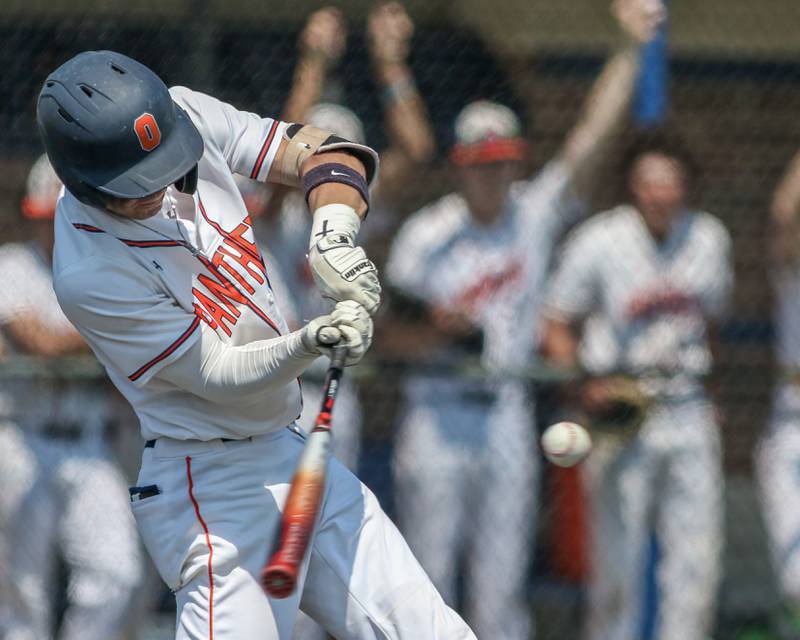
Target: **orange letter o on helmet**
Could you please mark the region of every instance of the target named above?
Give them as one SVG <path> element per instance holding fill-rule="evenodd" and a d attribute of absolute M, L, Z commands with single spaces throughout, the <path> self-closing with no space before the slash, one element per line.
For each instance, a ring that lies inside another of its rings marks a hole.
<path fill-rule="evenodd" d="M 134 129 L 142 149 L 149 152 L 156 148 L 160 144 L 161 138 L 161 133 L 157 123 L 153 115 L 146 112 L 135 119 L 134 124 Z"/>

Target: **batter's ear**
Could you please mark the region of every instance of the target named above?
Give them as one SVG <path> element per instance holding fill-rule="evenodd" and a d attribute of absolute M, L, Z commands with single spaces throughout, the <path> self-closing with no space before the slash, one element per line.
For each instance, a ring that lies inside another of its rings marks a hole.
<path fill-rule="evenodd" d="M 284 149 L 270 173 L 271 180 L 290 186 L 296 187 L 300 185 L 300 170 L 306 160 L 313 155 L 324 152 L 335 151 L 348 153 L 359 159 L 365 167 L 367 184 L 371 185 L 377 177 L 379 166 L 379 156 L 371 147 L 349 141 L 317 127 L 295 123 L 288 126 L 283 135 Z"/>

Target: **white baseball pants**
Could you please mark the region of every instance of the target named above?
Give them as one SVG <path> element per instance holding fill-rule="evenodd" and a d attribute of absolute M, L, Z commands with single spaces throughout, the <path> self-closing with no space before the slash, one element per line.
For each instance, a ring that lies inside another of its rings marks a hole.
<path fill-rule="evenodd" d="M 782 590 L 793 606 L 800 608 L 800 510 L 796 509 L 800 501 L 800 385 L 785 384 L 776 390 L 769 429 L 757 447 L 754 459 L 754 470 L 761 492 L 765 521 L 774 565 Z"/>
<path fill-rule="evenodd" d="M 274 546 L 291 478 L 304 444 L 303 437 L 289 428 L 237 442 L 158 440 L 154 448 L 145 449 L 138 486 L 157 485 L 161 494 L 132 503 L 142 537 L 164 582 L 175 591 L 177 603 L 177 640 L 289 640 L 299 607 L 338 639 L 446 640 L 471 639 L 475 637 L 458 615 L 446 606 L 398 532 L 380 508 L 374 495 L 335 459 L 330 460 L 322 511 L 296 594 L 281 600 L 267 598 L 259 583 L 260 572 Z"/>
<path fill-rule="evenodd" d="M 467 396 L 454 400 L 442 397 L 435 403 L 420 403 L 408 407 L 398 434 L 394 465 L 399 523 L 413 550 L 448 604 L 455 604 L 459 561 L 463 559 L 466 584 L 464 612 L 477 636 L 482 639 L 528 640 L 531 631 L 530 608 L 525 589 L 536 524 L 539 460 L 532 409 L 521 389 L 509 384 L 503 388 L 494 402 L 471 402 Z"/>
<path fill-rule="evenodd" d="M 355 473 L 360 452 L 360 444 L 362 421 L 361 408 L 356 386 L 349 381 L 344 379 L 339 389 L 333 413 L 333 421 L 335 433 L 332 444 L 332 451 L 335 457 L 349 469 Z M 303 430 L 310 433 L 321 406 L 323 384 L 304 380 L 302 384 L 303 404 L 303 411 L 297 422 Z"/>
<path fill-rule="evenodd" d="M 655 636 L 657 640 L 703 640 L 713 624 L 723 542 L 723 480 L 719 434 L 710 404 L 700 398 L 662 405 L 653 410 L 637 437 L 623 444 L 608 438 L 596 438 L 592 453 L 584 464 L 590 501 L 592 576 L 590 580 L 587 637 L 593 640 L 636 640 L 641 637 L 645 567 L 651 532 L 655 528 L 661 551 L 657 574 L 659 601 Z"/>

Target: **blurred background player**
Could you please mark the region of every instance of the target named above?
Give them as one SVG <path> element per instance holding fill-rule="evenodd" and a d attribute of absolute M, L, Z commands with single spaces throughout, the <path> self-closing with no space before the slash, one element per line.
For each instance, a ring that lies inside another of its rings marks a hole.
<path fill-rule="evenodd" d="M 659 604 L 654 639 L 702 640 L 712 627 L 723 540 L 723 484 L 719 430 L 702 381 L 713 365 L 709 343 L 714 322 L 724 313 L 733 284 L 729 233 L 717 219 L 690 206 L 689 199 L 695 176 L 692 162 L 677 140 L 663 131 L 655 130 L 638 135 L 626 155 L 621 174 L 626 177 L 631 202 L 599 214 L 581 225 L 570 235 L 547 295 L 542 352 L 557 365 L 580 366 L 597 376 L 580 389 L 580 401 L 588 416 L 604 414 L 611 402 L 612 384 L 602 376 L 622 373 L 649 385 L 656 398 L 638 432 L 625 435 L 594 432 L 595 446 L 586 464 L 590 502 L 593 570 L 589 588 L 588 639 L 634 640 L 641 637 L 645 568 L 653 527 L 658 535 L 660 554 L 658 573 Z"/>
<path fill-rule="evenodd" d="M 60 561 L 67 567 L 66 604 L 58 639 L 113 640 L 122 632 L 142 574 L 138 537 L 128 504 L 127 483 L 112 458 L 107 437 L 114 415 L 113 391 L 97 379 L 84 380 L 59 378 L 55 375 L 26 376 L 22 371 L 13 378 L 0 379 L 0 526 L 0 636 L 5 640 L 45 640 L 56 636 Z M 5 277 L 0 293 L 0 319 L 5 354 L 45 358 L 89 354 L 88 347 L 60 310 L 52 286 L 53 218 L 61 184 L 44 155 L 31 168 L 22 207 L 28 241 L 0 246 L 0 269 Z"/>
<path fill-rule="evenodd" d="M 412 548 L 448 603 L 455 604 L 460 559 L 464 558 L 465 614 L 479 638 L 528 639 L 530 632 L 529 608 L 525 588 L 535 527 L 538 472 L 532 405 L 524 383 L 501 375 L 505 370 L 526 367 L 532 357 L 539 296 L 554 245 L 567 227 L 577 219 L 608 145 L 626 115 L 638 71 L 640 46 L 652 38 L 664 12 L 660 4 L 644 0 L 621 0 L 612 5 L 624 38 L 618 50 L 610 57 L 592 88 L 581 119 L 572 129 L 558 155 L 536 177 L 520 181 L 527 153 L 518 117 L 504 105 L 481 100 L 465 107 L 455 121 L 455 144 L 450 154 L 459 189 L 415 213 L 399 232 L 390 252 L 386 275 L 393 290 L 393 312 L 383 320 L 387 350 L 412 362 L 434 365 L 408 376 L 404 391 L 405 410 L 398 430 L 394 465 L 399 521 Z M 484 380 L 459 377 L 454 367 L 468 355 L 479 356 L 490 377 Z"/>
<path fill-rule="evenodd" d="M 379 181 L 371 193 L 370 225 L 364 228 L 373 235 L 384 235 L 393 224 L 392 202 L 406 190 L 415 170 L 433 156 L 434 138 L 424 104 L 407 63 L 414 25 L 400 2 L 382 2 L 369 14 L 366 34 L 375 84 L 381 93 L 389 147 L 382 151 Z M 367 142 L 362 120 L 350 109 L 340 104 L 319 101 L 325 96 L 333 98 L 336 91 L 328 76 L 346 53 L 347 31 L 342 13 L 337 8 L 327 7 L 312 13 L 299 38 L 300 57 L 295 70 L 294 81 L 281 117 L 286 122 L 306 122 L 362 144 Z M 305 258 L 311 222 L 301 193 L 244 179 L 239 182 L 249 210 L 256 220 L 257 239 L 281 274 L 290 297 L 285 302 L 293 307 L 298 324 L 289 326 L 296 329 L 306 320 L 327 312 L 327 303 L 320 297 Z M 335 416 L 337 432 L 333 446 L 334 454 L 353 471 L 357 468 L 362 417 L 355 385 L 347 378 L 340 389 Z M 326 362 L 322 358 L 303 378 L 304 411 L 299 422 L 304 429 L 310 429 L 319 407 Z M 276 295 L 281 301 L 281 292 L 276 290 Z"/>
<path fill-rule="evenodd" d="M 775 319 L 775 349 L 780 371 L 773 401 L 773 410 L 769 428 L 756 451 L 755 470 L 760 487 L 774 565 L 787 604 L 793 611 L 794 634 L 800 634 L 800 547 L 798 541 L 800 534 L 800 513 L 794 508 L 800 499 L 800 324 L 800 199 L 800 153 L 792 161 L 774 194 L 770 214 L 770 240 L 771 278 L 776 298 Z"/>

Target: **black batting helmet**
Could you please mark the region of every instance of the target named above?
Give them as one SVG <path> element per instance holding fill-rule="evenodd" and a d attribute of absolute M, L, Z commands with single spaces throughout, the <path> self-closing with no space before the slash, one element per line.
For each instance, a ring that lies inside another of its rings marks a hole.
<path fill-rule="evenodd" d="M 166 86 L 154 72 L 131 58 L 111 51 L 88 51 L 73 57 L 48 76 L 38 98 L 37 119 L 40 135 L 54 169 L 69 190 L 82 201 L 97 206 L 103 206 L 108 196 L 128 199 L 146 197 L 175 182 L 182 191 L 193 192 L 196 187 L 198 162 L 203 152 L 203 138 L 184 110 L 173 101 Z"/>

